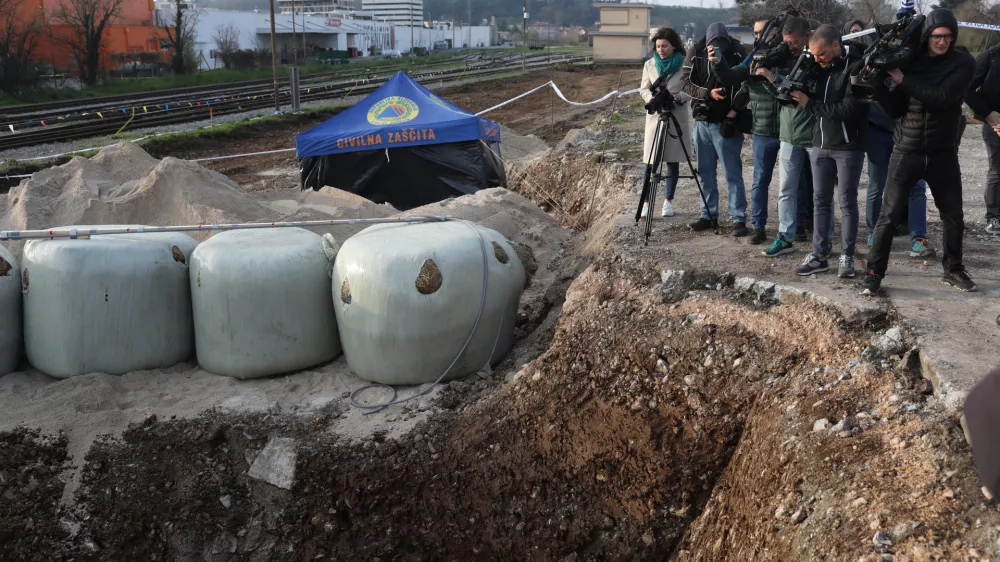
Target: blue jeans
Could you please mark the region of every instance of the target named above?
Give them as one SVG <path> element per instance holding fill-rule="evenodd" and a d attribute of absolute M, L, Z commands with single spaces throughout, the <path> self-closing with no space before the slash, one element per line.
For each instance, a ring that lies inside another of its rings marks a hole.
<path fill-rule="evenodd" d="M 883 193 L 889 169 L 889 161 L 894 145 L 891 133 L 870 126 L 867 139 L 868 183 L 866 207 L 866 224 L 868 233 L 873 234 L 881 210 Z M 926 192 L 927 186 L 925 180 L 919 180 L 911 190 L 908 199 L 908 227 L 911 239 L 926 238 L 927 228 L 927 203 Z"/>
<path fill-rule="evenodd" d="M 678 162 L 668 162 L 664 164 L 666 169 L 665 188 L 665 196 L 667 201 L 672 201 L 674 198 L 676 189 L 679 179 L 680 167 Z"/>
<path fill-rule="evenodd" d="M 730 217 L 733 223 L 745 223 L 747 202 L 742 172 L 741 152 L 744 140 L 743 134 L 738 132 L 731 138 L 723 138 L 720 133 L 720 124 L 697 121 L 695 128 L 695 140 L 697 156 L 697 164 L 708 206 L 701 202 L 701 215 L 702 219 L 718 218 L 718 195 L 717 164 L 721 158 L 727 185 Z"/>
<path fill-rule="evenodd" d="M 755 134 L 752 138 L 753 159 L 754 167 L 753 184 L 751 188 L 752 223 L 755 230 L 764 230 L 767 222 L 768 214 L 768 193 L 778 155 L 780 144 L 779 139 Z"/>
<path fill-rule="evenodd" d="M 797 220 L 799 219 L 799 196 L 805 169 L 809 164 L 809 149 L 782 141 L 779 150 L 779 196 L 778 201 L 779 223 L 779 234 L 787 241 L 794 240 Z"/>

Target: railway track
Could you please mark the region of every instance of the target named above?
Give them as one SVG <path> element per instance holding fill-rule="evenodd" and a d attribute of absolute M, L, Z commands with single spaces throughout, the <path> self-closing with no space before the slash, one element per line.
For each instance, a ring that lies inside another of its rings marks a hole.
<path fill-rule="evenodd" d="M 166 89 L 105 97 L 0 107 L 0 126 L 7 129 L 10 124 L 21 125 L 28 120 L 38 120 L 63 115 L 70 112 L 103 111 L 122 105 L 149 104 L 184 101 L 209 95 L 273 88 L 273 78 Z M 419 72 L 464 64 L 518 61 L 522 58 L 506 55 L 486 56 L 481 53 L 421 64 L 403 64 L 372 67 L 355 67 L 339 71 L 303 75 L 300 79 L 301 84 L 318 83 L 339 80 L 351 80 L 394 73 L 401 70 Z M 278 83 L 286 88 L 290 81 L 283 77 Z"/>
<path fill-rule="evenodd" d="M 149 101 L 141 113 L 111 112 L 96 119 L 60 124 L 0 135 L 0 151 L 48 143 L 114 135 L 122 131 L 199 121 L 215 117 L 264 109 L 274 105 L 273 88 L 270 83 L 228 99 L 216 97 L 214 103 L 172 102 L 173 109 L 150 109 Z M 418 81 L 453 82 L 466 77 L 503 74 L 522 68 L 535 70 L 559 64 L 583 61 L 583 56 L 538 56 L 499 63 L 495 63 L 458 70 L 416 72 L 414 78 Z M 300 87 L 300 101 L 305 102 L 340 98 L 372 92 L 384 83 L 389 76 L 361 83 L 353 80 Z M 286 86 L 280 94 L 285 104 L 289 103 L 291 93 Z"/>

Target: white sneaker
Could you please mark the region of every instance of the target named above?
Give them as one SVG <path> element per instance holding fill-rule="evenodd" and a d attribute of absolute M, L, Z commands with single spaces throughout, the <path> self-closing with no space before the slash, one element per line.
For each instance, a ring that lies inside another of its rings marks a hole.
<path fill-rule="evenodd" d="M 671 217 L 675 215 L 674 211 L 671 201 L 664 201 L 661 212 L 661 217 Z"/>
<path fill-rule="evenodd" d="M 647 217 L 648 213 L 648 207 L 649 207 L 648 203 L 644 203 L 641 211 L 640 218 L 644 218 Z"/>

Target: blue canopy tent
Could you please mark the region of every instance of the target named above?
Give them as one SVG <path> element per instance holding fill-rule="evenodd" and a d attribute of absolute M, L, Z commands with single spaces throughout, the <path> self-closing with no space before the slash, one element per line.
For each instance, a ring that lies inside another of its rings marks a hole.
<path fill-rule="evenodd" d="M 484 189 L 506 185 L 504 168 L 499 156 L 500 128 L 496 123 L 477 116 L 435 95 L 400 71 L 366 98 L 325 122 L 296 136 L 296 147 L 303 189 L 333 186 L 357 194 L 377 203 L 389 203 L 401 211 Z"/>

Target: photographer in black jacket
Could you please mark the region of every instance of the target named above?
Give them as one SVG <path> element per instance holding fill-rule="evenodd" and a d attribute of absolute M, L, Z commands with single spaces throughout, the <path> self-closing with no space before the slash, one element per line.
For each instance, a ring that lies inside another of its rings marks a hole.
<path fill-rule="evenodd" d="M 966 95 L 966 103 L 974 112 L 977 118 L 983 121 L 983 136 L 987 149 L 990 167 L 987 177 L 985 194 L 987 231 L 992 234 L 1000 234 L 1000 46 L 994 46 L 980 54 L 976 60 L 976 69 L 973 81 Z"/>
<path fill-rule="evenodd" d="M 692 98 L 691 110 L 696 123 L 694 134 L 697 156 L 697 165 L 708 205 L 701 203 L 701 217 L 689 225 L 692 231 L 703 231 L 713 228 L 712 218 L 718 218 L 718 195 L 717 164 L 721 160 L 727 183 L 729 208 L 733 236 L 746 236 L 746 194 L 742 171 L 741 152 L 744 140 L 741 128 L 749 132 L 750 116 L 746 110 L 750 94 L 740 90 L 740 85 L 727 85 L 713 72 L 710 57 L 721 56 L 732 66 L 739 65 L 746 55 L 741 44 L 730 37 L 724 23 L 715 23 L 709 26 L 706 36 L 688 51 L 683 70 L 684 92 Z"/>
<path fill-rule="evenodd" d="M 883 84 L 877 84 L 877 101 L 892 118 L 899 118 L 894 135 L 895 145 L 890 159 L 888 183 L 883 194 L 883 204 L 874 235 L 867 274 L 862 287 L 862 295 L 877 294 L 888 264 L 894 225 L 901 221 L 912 186 L 920 179 L 926 180 L 940 213 L 944 227 L 942 263 L 945 271 L 942 281 L 964 291 L 973 291 L 977 287 L 966 272 L 962 260 L 962 244 L 964 228 L 961 173 L 957 152 L 964 120 L 962 107 L 965 94 L 973 79 L 975 62 L 971 55 L 955 48 L 958 32 L 957 20 L 950 10 L 936 9 L 929 13 L 923 25 L 920 50 L 905 73 L 898 69 L 889 71 L 892 89 Z"/>
<path fill-rule="evenodd" d="M 809 44 L 815 63 L 821 68 L 816 72 L 815 91 L 813 97 L 802 91 L 792 91 L 791 96 L 797 103 L 815 116 L 810 157 L 813 173 L 814 215 L 813 250 L 796 270 L 799 275 L 809 275 L 827 270 L 831 247 L 830 234 L 834 215 L 832 203 L 834 187 L 838 188 L 842 219 L 842 244 L 838 273 L 841 278 L 855 277 L 854 259 L 859 219 L 857 191 L 864 162 L 868 125 L 868 108 L 852 94 L 851 76 L 859 71 L 863 63 L 860 50 L 841 45 L 841 32 L 832 25 L 822 25 L 813 33 Z"/>

